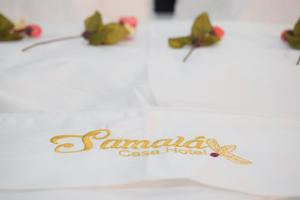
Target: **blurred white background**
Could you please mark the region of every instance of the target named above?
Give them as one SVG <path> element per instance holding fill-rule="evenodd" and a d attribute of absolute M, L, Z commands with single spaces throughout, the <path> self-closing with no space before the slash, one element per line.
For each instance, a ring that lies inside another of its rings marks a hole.
<path fill-rule="evenodd" d="M 300 16 L 300 0 L 178 0 L 176 8 L 176 16 L 180 18 L 193 18 L 198 14 L 203 11 L 208 11 L 210 15 L 213 19 L 238 20 L 256 21 L 260 22 L 279 23 L 294 23 Z"/>
<path fill-rule="evenodd" d="M 149 16 L 151 8 L 151 0 L 0 0 L 0 11 L 11 18 L 16 20 L 21 17 L 24 17 L 29 20 L 40 23 L 43 22 L 54 22 L 54 23 L 81 20 L 92 13 L 96 10 L 101 11 L 102 15 L 108 20 L 117 20 L 120 16 L 131 15 L 136 16 L 140 19 L 147 19 Z"/>
<path fill-rule="evenodd" d="M 0 0 L 0 11 L 10 17 L 10 18 L 17 19 L 23 16 L 27 18 L 28 20 L 38 22 L 60 22 L 81 20 L 97 9 L 101 11 L 105 17 L 110 20 L 115 20 L 121 15 L 135 15 L 141 20 L 146 20 L 154 16 L 153 11 L 153 0 Z M 202 11 L 208 11 L 213 19 L 247 20 L 276 23 L 294 23 L 298 18 L 300 14 L 300 0 L 178 0 L 175 9 L 175 17 L 186 19 L 193 18 Z"/>

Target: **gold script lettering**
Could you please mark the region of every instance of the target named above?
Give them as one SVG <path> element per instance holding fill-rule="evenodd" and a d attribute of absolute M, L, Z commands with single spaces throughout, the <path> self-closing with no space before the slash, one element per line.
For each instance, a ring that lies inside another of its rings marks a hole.
<path fill-rule="evenodd" d="M 120 148 L 120 146 L 119 146 L 122 141 L 123 140 L 117 139 L 107 139 L 109 140 L 105 140 L 100 146 L 101 149 L 117 148 Z"/>
<path fill-rule="evenodd" d="M 56 144 L 58 144 L 55 148 L 55 152 L 60 153 L 73 153 L 87 151 L 93 148 L 93 141 L 92 143 L 91 139 L 99 140 L 107 138 L 111 133 L 110 130 L 104 129 L 99 129 L 101 130 L 97 130 L 91 131 L 82 136 L 83 135 L 64 135 L 56 136 L 50 139 L 51 143 Z M 59 144 L 60 142 L 62 140 L 67 139 L 69 138 L 80 138 L 83 144 L 83 148 L 78 150 L 73 150 L 70 148 L 72 148 L 76 145 L 72 143 L 67 143 Z"/>
<path fill-rule="evenodd" d="M 125 139 L 123 145 L 122 143 L 121 148 L 129 148 L 138 149 L 140 145 L 140 148 L 145 149 L 150 148 L 150 144 L 149 146 L 150 141 L 148 140 L 133 140 Z"/>
<path fill-rule="evenodd" d="M 169 146 L 172 144 L 170 144 L 172 141 L 172 139 L 159 139 L 161 140 L 156 140 L 156 141 L 152 143 L 151 147 L 153 148 L 157 148 Z"/>
<path fill-rule="evenodd" d="M 188 148 L 195 148 L 200 149 L 205 148 L 207 147 L 202 145 L 205 143 L 205 137 L 203 136 L 198 136 L 200 137 L 196 137 L 194 140 L 190 140 L 184 143 L 183 147 Z"/>

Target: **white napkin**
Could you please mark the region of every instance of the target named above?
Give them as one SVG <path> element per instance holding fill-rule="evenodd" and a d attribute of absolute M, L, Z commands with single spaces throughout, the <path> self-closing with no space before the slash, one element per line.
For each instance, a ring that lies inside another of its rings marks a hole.
<path fill-rule="evenodd" d="M 51 24 L 43 27 L 45 33 L 42 38 L 35 40 L 31 39 L 13 43 L 0 43 L 0 49 L 1 53 L 0 58 L 0 112 L 37 111 L 96 110 L 94 109 L 112 110 L 126 109 L 138 105 L 132 90 L 135 85 L 145 81 L 146 64 L 147 34 L 142 26 L 138 27 L 136 34 L 133 39 L 129 39 L 114 46 L 90 46 L 83 38 L 67 41 L 59 42 L 37 47 L 26 52 L 21 52 L 21 49 L 36 42 L 72 35 L 81 34 L 83 28 L 81 23 L 58 25 Z"/>
<path fill-rule="evenodd" d="M 75 200 L 96 199 L 103 198 L 111 200 L 138 200 L 143 199 L 148 200 L 164 200 L 168 199 L 185 200 L 187 199 L 192 200 L 197 200 L 200 198 L 204 200 L 220 199 L 225 200 L 280 200 L 277 198 L 268 198 L 252 195 L 211 187 L 191 181 L 183 179 L 176 180 L 145 181 L 143 181 L 116 187 L 100 187 L 76 188 L 68 188 L 53 190 L 6 191 L 0 192 L 0 199 L 29 200 L 41 199 L 48 200 L 54 200 L 71 199 Z"/>
<path fill-rule="evenodd" d="M 285 29 L 293 25 L 281 25 L 259 24 L 240 22 L 213 22 L 225 29 L 225 37 L 219 44 L 209 47 L 196 49 L 185 64 L 181 61 L 190 48 L 176 49 L 172 49 L 168 47 L 167 38 L 189 34 L 190 28 L 192 22 L 174 22 L 166 22 L 156 23 L 151 26 L 149 70 L 149 81 L 156 100 L 159 105 L 170 106 L 191 107 L 201 109 L 222 111 L 240 113 L 248 113 L 264 115 L 281 116 L 292 118 L 300 118 L 300 108 L 299 104 L 300 100 L 300 68 L 296 64 L 299 55 L 299 51 L 289 49 L 286 44 L 280 40 L 280 33 Z"/>
<path fill-rule="evenodd" d="M 1 136 L 0 147 L 0 189 L 28 189 L 94 186 L 121 184 L 140 180 L 146 175 L 146 158 L 135 159 L 119 156 L 117 151 L 108 149 L 102 150 L 98 148 L 100 141 L 90 137 L 90 141 L 95 142 L 94 147 L 88 151 L 73 153 L 59 153 L 73 151 L 85 148 L 81 138 L 76 137 L 59 139 L 55 142 L 51 139 L 57 136 L 66 135 L 84 135 L 89 132 L 98 129 L 109 128 L 112 133 L 108 138 L 140 138 L 143 132 L 141 120 L 135 112 L 131 113 L 115 113 L 102 111 L 104 112 L 55 113 L 50 114 L 48 113 L 0 114 L 0 121 Z M 67 143 L 72 143 L 74 147 L 63 147 L 58 151 L 54 150 L 59 146 Z M 107 132 L 101 132 L 98 137 L 104 136 Z"/>
<path fill-rule="evenodd" d="M 195 112 L 181 111 L 175 109 L 153 108 L 147 107 L 146 118 L 140 116 L 139 112 L 133 111 L 129 113 L 95 112 L 63 113 L 45 113 L 1 114 L 0 119 L 1 138 L 0 143 L 0 191 L 13 191 L 26 190 L 72 188 L 95 186 L 109 186 L 118 185 L 145 180 L 188 178 L 210 186 L 256 195 L 275 196 L 292 196 L 299 195 L 299 174 L 300 160 L 296 150 L 300 126 L 299 121 L 270 118 Z M 222 154 L 203 143 L 206 147 L 200 155 L 198 149 L 194 147 L 195 143 L 183 148 L 172 146 L 161 145 L 164 139 L 169 139 L 174 143 L 180 135 L 185 144 L 199 136 L 204 136 L 203 142 L 215 138 L 220 145 L 236 145 L 237 147 L 232 153 L 252 163 L 241 161 L 236 162 L 224 158 Z M 103 131 L 92 134 L 94 130 L 105 129 L 110 129 L 110 133 Z M 220 155 L 215 158 L 209 155 L 216 152 Z M 131 140 L 130 145 L 124 146 L 126 140 Z"/>
<path fill-rule="evenodd" d="M 260 195 L 275 196 L 299 196 L 300 174 L 299 175 L 300 159 L 297 149 L 299 138 L 300 124 L 299 120 L 292 120 L 245 115 L 208 112 L 198 112 L 193 110 L 156 106 L 149 102 L 146 108 L 147 114 L 147 134 L 152 135 L 157 138 L 172 138 L 174 143 L 179 136 L 184 137 L 185 142 L 193 140 L 201 136 L 206 138 L 197 140 L 204 143 L 194 143 L 188 147 L 178 147 L 167 147 L 157 156 L 150 156 L 148 160 L 148 166 L 150 177 L 157 178 L 189 178 L 213 186 Z M 222 154 L 216 155 L 210 154 L 218 152 L 210 144 L 211 139 L 215 139 L 222 148 L 225 145 L 235 145 L 236 149 L 231 152 L 244 160 L 222 157 Z M 140 99 L 143 97 L 143 91 L 139 90 Z M 144 96 L 143 102 L 146 103 L 148 98 Z M 199 155 L 199 147 L 206 147 L 201 149 Z M 252 162 L 247 163 L 244 159 Z M 197 145 L 201 146 L 196 148 Z"/>
<path fill-rule="evenodd" d="M 141 181 L 154 179 L 153 173 L 160 173 L 156 168 L 157 161 L 153 164 L 148 164 L 148 157 L 120 157 L 116 149 L 102 150 L 98 148 L 99 141 L 93 139 L 94 147 L 91 151 L 64 154 L 53 151 L 58 145 L 51 143 L 50 139 L 58 135 L 79 134 L 101 128 L 108 128 L 112 131 L 111 138 L 156 139 L 165 136 L 147 135 L 144 126 L 144 119 L 135 111 L 122 113 L 106 112 L 42 113 L 0 114 L 0 121 L 1 138 L 0 143 L 0 199 L 47 199 L 64 199 L 69 198 L 76 199 L 97 199 L 101 197 L 111 199 L 153 199 L 166 199 L 170 198 L 183 199 L 196 199 L 200 197 L 204 199 L 220 198 L 225 199 L 263 199 L 263 197 L 211 186 L 184 179 L 174 179 L 177 175 L 170 180 L 162 180 L 163 176 L 157 176 L 159 180 Z M 76 146 L 69 148 L 62 148 L 63 152 L 80 148 L 81 142 L 75 138 L 71 139 L 66 138 L 59 140 L 59 144 L 71 142 Z M 165 162 L 160 162 L 161 168 L 165 166 Z M 171 154 L 169 159 L 175 158 Z"/>

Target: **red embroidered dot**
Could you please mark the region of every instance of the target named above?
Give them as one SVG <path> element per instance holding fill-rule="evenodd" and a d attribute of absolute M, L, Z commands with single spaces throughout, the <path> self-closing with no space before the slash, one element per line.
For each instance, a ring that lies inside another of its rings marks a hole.
<path fill-rule="evenodd" d="M 214 157 L 218 157 L 220 155 L 217 153 L 211 153 L 210 156 Z"/>

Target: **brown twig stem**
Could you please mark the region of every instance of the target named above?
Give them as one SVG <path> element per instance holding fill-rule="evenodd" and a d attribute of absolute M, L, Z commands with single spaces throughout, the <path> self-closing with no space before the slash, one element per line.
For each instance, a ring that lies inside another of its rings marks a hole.
<path fill-rule="evenodd" d="M 82 37 L 81 35 L 77 35 L 75 36 L 70 36 L 58 38 L 54 39 L 41 42 L 38 42 L 34 44 L 24 48 L 21 50 L 24 52 L 28 50 L 36 47 L 39 46 L 51 43 L 63 41 L 68 40 L 80 38 Z"/>
<path fill-rule="evenodd" d="M 187 62 L 186 61 L 192 53 L 195 48 L 195 47 L 196 46 L 192 45 L 187 55 L 184 57 L 183 62 Z"/>

